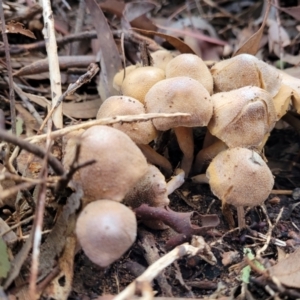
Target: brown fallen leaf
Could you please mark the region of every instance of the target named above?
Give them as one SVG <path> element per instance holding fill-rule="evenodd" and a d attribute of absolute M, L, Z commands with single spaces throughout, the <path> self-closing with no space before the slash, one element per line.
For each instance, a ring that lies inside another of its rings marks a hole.
<path fill-rule="evenodd" d="M 276 8 L 277 8 L 282 11 L 286 13 L 287 14 L 288 14 L 298 21 L 300 21 L 300 6 L 287 7 L 285 8 L 276 6 Z"/>
<path fill-rule="evenodd" d="M 147 36 L 150 37 L 154 35 L 158 36 L 166 40 L 167 41 L 179 51 L 182 53 L 190 53 L 195 54 L 195 53 L 189 46 L 179 39 L 173 36 L 171 36 L 167 34 L 162 33 L 148 30 L 144 30 L 136 28 L 132 28 L 132 30 Z"/>
<path fill-rule="evenodd" d="M 263 21 L 261 26 L 258 31 L 251 36 L 233 55 L 234 56 L 236 56 L 243 53 L 255 55 L 259 49 L 261 39 L 263 35 L 264 28 L 266 24 L 271 5 L 269 1 L 268 4 Z"/>
<path fill-rule="evenodd" d="M 12 21 L 7 24 L 6 25 L 6 32 L 9 33 L 18 33 L 34 39 L 36 39 L 36 38 L 33 32 L 27 29 L 25 29 L 23 24 L 18 22 L 17 22 Z"/>
<path fill-rule="evenodd" d="M 275 276 L 281 283 L 289 287 L 294 288 L 299 288 L 300 284 L 300 248 L 298 248 L 294 253 L 290 254 L 287 258 L 282 260 L 275 265 L 270 268 L 269 271 L 271 276 Z"/>

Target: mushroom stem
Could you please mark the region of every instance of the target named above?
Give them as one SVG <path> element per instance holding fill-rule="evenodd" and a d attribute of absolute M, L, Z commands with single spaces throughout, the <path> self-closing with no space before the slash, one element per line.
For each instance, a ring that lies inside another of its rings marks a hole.
<path fill-rule="evenodd" d="M 176 169 L 175 172 L 175 176 L 173 176 L 171 180 L 168 182 L 167 183 L 167 194 L 170 195 L 172 193 L 184 183 L 185 179 L 185 174 L 183 170 L 181 169 Z"/>
<path fill-rule="evenodd" d="M 168 159 L 156 152 L 151 146 L 147 144 L 145 145 L 141 144 L 137 144 L 137 145 L 140 149 L 146 158 L 148 162 L 154 165 L 156 165 L 162 168 L 163 172 L 166 177 L 167 178 L 171 176 L 172 172 L 172 166 Z"/>
<path fill-rule="evenodd" d="M 185 177 L 188 177 L 193 162 L 194 152 L 194 148 L 193 129 L 190 127 L 177 127 L 173 129 L 177 138 L 177 141 L 181 150 L 183 153 L 183 157 L 181 163 L 181 167 L 184 171 L 185 173 Z"/>
<path fill-rule="evenodd" d="M 235 223 L 234 221 L 232 212 L 230 208 L 229 204 L 228 204 L 224 201 L 222 199 L 222 212 L 226 220 L 229 225 L 230 229 L 236 228 L 235 227 Z"/>
<path fill-rule="evenodd" d="M 237 206 L 237 210 L 238 224 L 239 229 L 242 229 L 246 227 L 245 218 L 244 207 L 242 206 Z"/>
<path fill-rule="evenodd" d="M 208 129 L 207 129 L 204 139 L 203 143 L 203 147 L 202 147 L 203 149 L 208 147 L 215 143 L 216 142 L 220 140 L 216 137 L 217 136 L 212 135 Z"/>
<path fill-rule="evenodd" d="M 223 141 L 219 140 L 218 141 L 214 143 L 208 147 L 201 150 L 200 150 L 196 156 L 196 157 L 193 168 L 193 172 L 196 173 L 200 173 L 202 170 L 205 163 L 208 162 L 213 159 L 216 155 L 222 151 L 227 149 L 228 148 L 226 144 Z"/>
<path fill-rule="evenodd" d="M 192 182 L 196 183 L 205 184 L 209 184 L 209 179 L 207 177 L 205 173 L 201 174 L 194 176 L 190 179 L 192 179 Z"/>

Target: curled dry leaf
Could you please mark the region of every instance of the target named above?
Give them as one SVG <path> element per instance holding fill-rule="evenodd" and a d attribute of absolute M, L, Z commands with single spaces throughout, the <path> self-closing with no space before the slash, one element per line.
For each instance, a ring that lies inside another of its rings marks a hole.
<path fill-rule="evenodd" d="M 207 231 L 215 227 L 219 224 L 219 219 L 217 215 L 201 215 L 194 211 L 190 212 L 183 213 L 174 211 L 168 207 L 151 207 L 145 204 L 143 204 L 135 210 L 136 216 L 140 219 L 144 221 L 160 221 L 174 229 L 178 234 L 167 241 L 166 246 L 168 248 L 172 248 L 191 239 L 193 235 L 205 235 Z M 199 226 L 191 223 L 191 220 L 193 220 L 199 224 L 202 224 Z"/>

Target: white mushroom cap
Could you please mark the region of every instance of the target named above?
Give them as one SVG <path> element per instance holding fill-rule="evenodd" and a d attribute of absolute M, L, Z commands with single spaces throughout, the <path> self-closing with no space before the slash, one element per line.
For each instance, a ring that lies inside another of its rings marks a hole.
<path fill-rule="evenodd" d="M 167 184 L 166 183 L 165 178 L 161 172 L 155 166 L 148 164 L 148 171 L 126 195 L 123 202 L 133 208 L 137 208 L 142 204 L 147 204 L 150 206 L 167 206 L 169 203 Z"/>
<path fill-rule="evenodd" d="M 135 214 L 126 206 L 117 202 L 109 200 L 97 200 L 87 205 L 80 214 L 76 223 L 76 235 L 83 250 L 89 259 L 96 264 L 102 267 L 106 267 L 121 257 L 132 245 L 136 239 L 137 225 Z"/>
<path fill-rule="evenodd" d="M 254 206 L 261 205 L 266 200 L 270 193 L 274 184 L 274 179 L 270 170 L 259 154 L 252 150 L 244 148 L 231 148 L 220 153 L 212 160 L 206 172 L 212 192 L 224 203 L 231 204 L 237 207 L 240 206 Z"/>
<path fill-rule="evenodd" d="M 277 119 L 277 117 L 273 101 L 271 95 L 264 90 L 253 86 L 249 86 L 230 91 L 215 94 L 211 97 L 213 102 L 214 108 L 213 116 L 208 125 L 209 131 L 223 141 L 230 147 L 243 147 L 258 146 L 262 141 L 265 135 L 270 132 L 273 128 Z"/>
<path fill-rule="evenodd" d="M 208 92 L 201 83 L 194 79 L 186 77 L 175 77 L 163 80 L 162 80 L 154 85 L 145 96 L 145 105 L 147 113 L 159 113 L 157 112 L 172 113 L 179 112 L 192 114 L 191 116 L 187 116 L 167 118 L 157 118 L 152 121 L 157 130 L 165 131 L 172 128 L 182 126 L 187 127 L 206 126 L 211 119 L 213 108 L 211 98 Z"/>
<path fill-rule="evenodd" d="M 112 96 L 105 100 L 101 106 L 97 114 L 97 119 L 109 117 L 113 117 L 123 115 L 135 115 L 142 114 L 146 113 L 144 106 L 141 102 L 133 98 L 125 96 Z M 143 122 L 117 123 L 111 126 L 122 131 L 128 135 L 135 143 L 140 144 L 147 144 L 156 138 L 157 132 L 151 121 L 151 120 Z"/>
<path fill-rule="evenodd" d="M 153 60 L 153 67 L 156 67 L 161 69 L 164 71 L 165 71 L 167 64 L 177 55 L 173 52 L 166 50 L 158 50 L 150 54 Z"/>
<path fill-rule="evenodd" d="M 145 158 L 141 151 L 129 137 L 124 133 L 116 129 L 106 126 L 93 126 L 86 130 L 81 136 L 81 149 L 79 163 L 83 163 L 90 160 L 96 160 L 96 163 L 85 167 L 79 170 L 79 180 L 82 186 L 84 193 L 84 202 L 89 202 L 99 199 L 109 199 L 117 201 L 121 201 L 125 195 L 147 171 L 147 163 Z M 71 149 L 66 148 L 66 152 L 73 150 Z M 68 146 L 72 147 L 72 144 Z"/>
<path fill-rule="evenodd" d="M 207 90 L 211 95 L 213 91 L 213 79 L 211 74 L 208 68 L 202 59 L 196 55 L 192 54 L 180 54 L 174 58 L 167 64 L 166 69 L 166 78 L 170 78 L 180 76 L 186 76 L 194 79 L 200 82 Z"/>
<path fill-rule="evenodd" d="M 251 55 L 247 54 L 241 54 L 229 59 L 216 63 L 211 69 L 211 73 L 213 77 L 214 85 L 214 92 L 223 92 L 232 90 L 247 86 L 256 86 L 266 90 L 270 93 L 272 97 L 276 95 L 279 90 L 282 79 L 280 74 L 273 67 Z"/>
<path fill-rule="evenodd" d="M 138 100 L 144 104 L 144 99 L 146 94 L 153 85 L 161 80 L 165 79 L 165 73 L 162 69 L 149 66 L 146 67 L 141 67 L 134 70 L 129 73 L 125 78 L 122 84 L 121 89 L 122 93 L 127 96 L 132 97 Z"/>

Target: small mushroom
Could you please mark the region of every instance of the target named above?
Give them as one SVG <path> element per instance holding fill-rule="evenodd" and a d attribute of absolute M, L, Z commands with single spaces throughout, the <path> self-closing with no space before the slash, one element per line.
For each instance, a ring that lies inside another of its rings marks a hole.
<path fill-rule="evenodd" d="M 134 70 L 129 73 L 125 78 L 122 84 L 121 89 L 122 93 L 127 96 L 132 97 L 138 100 L 144 104 L 144 99 L 146 94 L 153 85 L 161 80 L 165 79 L 165 73 L 162 69 L 149 66 L 145 67 L 141 67 Z"/>
<path fill-rule="evenodd" d="M 189 174 L 194 156 L 194 144 L 192 127 L 201 126 L 206 126 L 211 119 L 213 108 L 211 99 L 209 93 L 203 86 L 203 85 L 194 79 L 186 77 L 175 77 L 160 81 L 153 86 L 145 96 L 145 105 L 147 113 L 155 113 L 159 112 L 170 113 L 181 112 L 190 114 L 190 116 L 166 118 L 157 118 L 152 121 L 157 130 L 164 131 L 173 128 L 176 135 L 179 146 L 183 153 L 183 158 L 181 163 L 181 167 L 184 171 L 186 176 Z"/>
<path fill-rule="evenodd" d="M 221 152 L 212 160 L 206 172 L 212 192 L 222 201 L 223 212 L 228 211 L 228 204 L 234 205 L 237 209 L 238 213 L 238 222 L 239 228 L 243 228 L 245 225 L 243 206 L 249 206 L 251 207 L 260 205 L 266 200 L 270 193 L 274 184 L 274 179 L 270 170 L 259 154 L 252 150 L 244 148 L 232 148 Z"/>
<path fill-rule="evenodd" d="M 152 53 L 151 54 L 151 55 L 153 61 L 153 65 L 151 66 L 156 67 L 161 69 L 164 71 L 166 70 L 166 66 L 170 60 L 171 60 L 177 55 L 173 52 L 166 50 L 158 50 Z"/>
<path fill-rule="evenodd" d="M 84 252 L 91 261 L 103 268 L 108 266 L 122 256 L 132 245 L 136 239 L 137 225 L 135 214 L 126 206 L 118 202 L 110 200 L 97 200 L 87 205 L 80 214 L 76 223 L 76 235 Z"/>
<path fill-rule="evenodd" d="M 79 160 L 79 164 L 92 160 L 96 160 L 96 163 L 80 169 L 74 180 L 81 182 L 84 193 L 83 200 L 84 204 L 99 199 L 109 199 L 121 202 L 125 195 L 147 171 L 147 163 L 145 158 L 141 151 L 129 137 L 124 133 L 114 128 L 106 126 L 93 126 L 86 130 L 80 137 L 81 148 Z M 65 161 L 70 163 L 74 156 L 74 142 L 71 138 L 67 144 L 65 150 L 66 156 Z"/>
<path fill-rule="evenodd" d="M 180 54 L 174 58 L 167 64 L 166 69 L 166 78 L 171 78 L 181 76 L 186 76 L 194 79 L 200 82 L 207 90 L 211 95 L 213 91 L 213 79 L 211 74 L 208 68 L 202 59 L 196 55 L 192 54 Z"/>
<path fill-rule="evenodd" d="M 211 73 L 213 77 L 214 85 L 214 91 L 215 93 L 228 91 L 240 88 L 246 86 L 256 86 L 266 90 L 274 97 L 278 92 L 281 86 L 282 78 L 278 71 L 273 67 L 253 56 L 248 54 L 241 54 L 229 59 L 216 63 L 211 69 Z"/>
<path fill-rule="evenodd" d="M 117 123 L 111 126 L 122 131 L 128 135 L 139 147 L 149 162 L 153 164 L 158 165 L 163 168 L 165 174 L 169 177 L 172 172 L 172 166 L 170 162 L 163 156 L 158 153 L 151 147 L 147 145 L 157 137 L 157 132 L 151 120 L 143 122 Z M 131 97 L 123 96 L 112 96 L 105 100 L 101 106 L 97 114 L 97 119 L 109 117 L 113 117 L 123 115 L 135 115 L 142 114 L 146 113 L 144 105 L 139 101 Z"/>
<path fill-rule="evenodd" d="M 119 92 L 121 91 L 121 87 L 124 80 L 127 75 L 132 71 L 141 66 L 135 65 L 131 65 L 129 66 L 128 66 L 124 69 L 121 70 L 117 73 L 115 75 L 113 79 L 113 87 Z"/>

